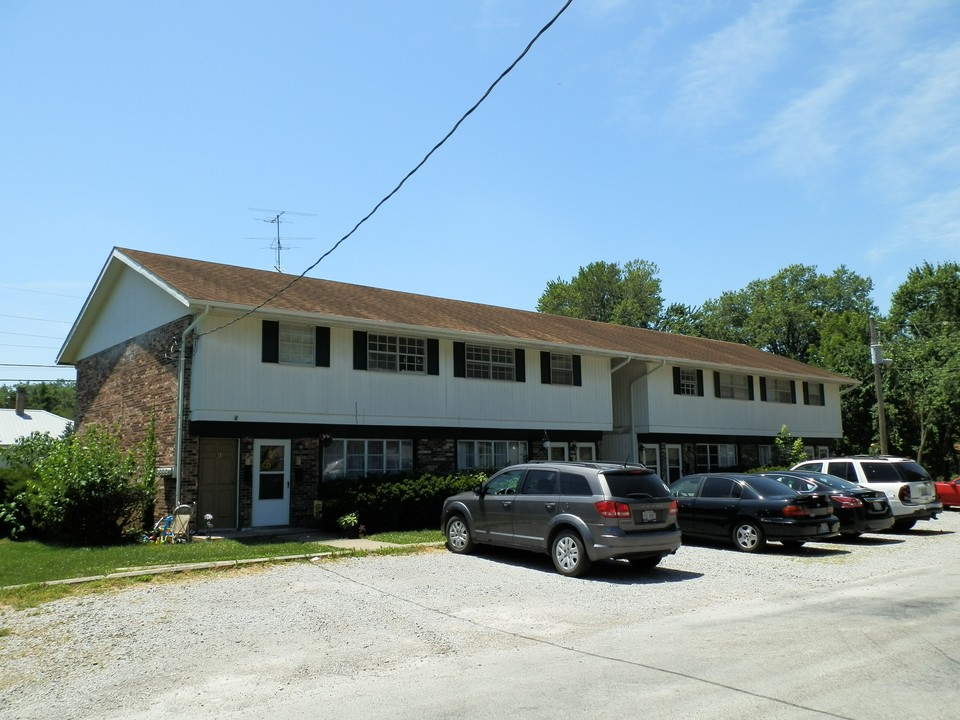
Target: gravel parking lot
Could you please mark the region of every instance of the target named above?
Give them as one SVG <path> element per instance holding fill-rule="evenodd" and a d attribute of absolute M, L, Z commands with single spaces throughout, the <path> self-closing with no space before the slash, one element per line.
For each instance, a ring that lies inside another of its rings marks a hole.
<path fill-rule="evenodd" d="M 439 548 L 412 555 L 292 563 L 184 577 L 98 595 L 68 598 L 29 611 L 0 610 L 0 701 L 3 718 L 128 718 L 167 714 L 215 718 L 321 718 L 572 717 L 603 712 L 693 718 L 759 717 L 956 718 L 960 702 L 960 569 L 943 559 L 960 557 L 960 512 L 949 512 L 909 532 L 814 544 L 790 552 L 773 543 L 763 555 L 746 555 L 720 545 L 685 545 L 655 571 L 640 574 L 623 562 L 600 563 L 585 579 L 564 578 L 554 573 L 547 557 L 496 550 L 458 557 Z"/>

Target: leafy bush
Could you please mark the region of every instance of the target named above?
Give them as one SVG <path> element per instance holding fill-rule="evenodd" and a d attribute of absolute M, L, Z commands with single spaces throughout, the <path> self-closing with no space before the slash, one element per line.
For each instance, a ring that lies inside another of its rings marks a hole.
<path fill-rule="evenodd" d="M 380 476 L 357 479 L 352 478 L 325 482 L 321 488 L 324 520 L 327 525 L 345 515 L 355 513 L 367 534 L 395 530 L 415 530 L 439 526 L 443 501 L 448 496 L 471 488 L 487 479 L 484 473 L 437 476 L 432 474 L 416 476 Z"/>
<path fill-rule="evenodd" d="M 122 539 L 125 528 L 142 523 L 142 513 L 153 499 L 155 491 L 153 460 L 147 458 L 152 452 L 152 439 L 133 452 L 124 452 L 116 435 L 96 426 L 91 426 L 80 435 L 74 435 L 55 442 L 47 454 L 39 459 L 34 466 L 36 476 L 28 480 L 24 501 L 34 528 L 45 539 L 61 542 L 92 545 L 117 543 Z"/>

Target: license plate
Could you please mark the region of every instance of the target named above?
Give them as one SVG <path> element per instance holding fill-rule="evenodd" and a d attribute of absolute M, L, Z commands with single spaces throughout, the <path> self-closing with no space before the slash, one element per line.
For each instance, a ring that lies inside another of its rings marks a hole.
<path fill-rule="evenodd" d="M 883 504 L 880 502 L 873 502 L 872 505 L 873 509 L 877 511 L 881 511 L 883 508 Z"/>
<path fill-rule="evenodd" d="M 657 515 L 656 511 L 652 510 L 643 510 L 641 515 L 641 519 L 643 523 L 650 522 L 657 522 Z"/>

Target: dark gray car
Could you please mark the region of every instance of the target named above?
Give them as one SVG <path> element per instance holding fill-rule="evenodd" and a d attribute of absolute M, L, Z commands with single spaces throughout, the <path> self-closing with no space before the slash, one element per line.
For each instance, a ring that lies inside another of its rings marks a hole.
<path fill-rule="evenodd" d="M 569 577 L 586 573 L 593 561 L 622 558 L 643 569 L 654 568 L 664 556 L 676 552 L 681 543 L 677 520 L 677 504 L 669 489 L 654 471 L 635 464 L 562 462 L 532 462 L 505 468 L 471 491 L 445 499 L 441 519 L 448 549 L 456 553 L 471 552 L 477 543 L 526 549 L 549 553 L 558 572 Z"/>

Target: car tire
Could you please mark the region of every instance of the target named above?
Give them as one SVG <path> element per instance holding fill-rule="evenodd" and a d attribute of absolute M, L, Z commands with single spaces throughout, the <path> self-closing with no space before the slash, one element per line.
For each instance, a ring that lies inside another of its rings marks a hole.
<path fill-rule="evenodd" d="M 766 541 L 764 533 L 757 523 L 751 520 L 743 520 L 735 521 L 731 535 L 733 541 L 737 549 L 741 551 L 750 553 L 759 552 L 764 548 Z"/>
<path fill-rule="evenodd" d="M 469 553 L 474 550 L 475 546 L 469 527 L 463 516 L 459 514 L 455 514 L 450 517 L 446 523 L 445 532 L 446 546 L 448 550 L 454 553 L 461 554 Z"/>
<path fill-rule="evenodd" d="M 636 569 L 642 571 L 646 571 L 651 570 L 657 567 L 663 558 L 662 554 L 656 556 L 641 558 L 633 558 L 629 560 L 630 564 Z"/>
<path fill-rule="evenodd" d="M 896 530 L 910 530 L 915 526 L 917 521 L 914 518 L 909 520 L 901 520 L 895 521 L 893 528 Z"/>
<path fill-rule="evenodd" d="M 555 569 L 562 575 L 570 577 L 579 577 L 586 573 L 589 569 L 591 562 L 586 552 L 585 544 L 579 534 L 571 530 L 561 530 L 553 539 L 550 546 L 550 553 Z"/>

